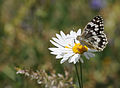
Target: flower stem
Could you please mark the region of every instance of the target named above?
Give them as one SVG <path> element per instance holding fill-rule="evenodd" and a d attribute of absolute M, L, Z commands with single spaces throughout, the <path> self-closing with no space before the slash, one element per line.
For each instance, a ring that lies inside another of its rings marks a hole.
<path fill-rule="evenodd" d="M 79 59 L 80 71 L 80 76 L 81 88 L 83 88 L 83 84 L 82 75 L 82 64 L 80 60 Z"/>
<path fill-rule="evenodd" d="M 79 75 L 76 63 L 75 66 L 75 67 L 78 80 L 79 86 L 79 88 L 81 88 L 80 78 Z"/>

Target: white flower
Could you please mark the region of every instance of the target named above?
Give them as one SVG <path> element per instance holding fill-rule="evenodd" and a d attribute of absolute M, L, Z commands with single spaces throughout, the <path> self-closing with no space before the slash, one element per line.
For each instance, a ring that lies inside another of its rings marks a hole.
<path fill-rule="evenodd" d="M 86 46 L 81 45 L 80 43 L 81 42 L 76 39 L 76 37 L 81 35 L 81 30 L 80 28 L 77 32 L 71 31 L 70 34 L 65 35 L 62 31 L 60 31 L 60 35 L 58 34 L 56 34 L 56 37 L 58 38 L 53 37 L 52 39 L 54 40 L 50 40 L 51 43 L 57 47 L 51 48 L 48 49 L 52 51 L 51 54 L 52 54 L 56 55 L 56 59 L 58 59 L 62 58 L 61 62 L 60 62 L 61 64 L 68 60 L 69 64 L 70 63 L 74 62 L 72 63 L 77 64 L 75 63 L 79 61 L 79 58 L 82 63 L 84 62 L 82 58 L 81 59 L 81 55 L 83 55 L 88 59 L 95 56 L 92 52 L 94 52 L 94 50 L 90 49 Z"/>

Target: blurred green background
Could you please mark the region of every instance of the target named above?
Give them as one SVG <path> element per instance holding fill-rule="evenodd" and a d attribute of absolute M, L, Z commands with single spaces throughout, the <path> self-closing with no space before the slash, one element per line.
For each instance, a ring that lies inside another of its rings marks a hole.
<path fill-rule="evenodd" d="M 103 52 L 97 53 L 95 57 L 89 60 L 90 61 L 83 59 L 86 61 L 83 65 L 83 74 L 84 88 L 120 88 L 120 0 L 0 0 L 0 88 L 39 88 L 38 84 L 34 83 L 34 81 L 26 80 L 25 78 L 15 74 L 14 68 L 17 66 L 25 68 L 39 69 L 43 69 L 47 71 L 54 69 L 58 73 L 64 74 L 64 68 L 67 68 L 71 72 L 71 76 L 75 79 L 75 75 L 74 66 L 66 63 L 61 65 L 60 60 L 56 60 L 54 55 L 50 55 L 50 51 L 47 49 L 53 45 L 49 41 L 53 36 L 61 30 L 67 34 L 72 30 L 77 31 L 80 27 L 82 30 L 90 20 L 97 15 L 101 15 L 104 20 L 105 32 L 107 36 L 109 42 L 107 46 Z M 78 80 L 74 80 L 75 85 Z"/>

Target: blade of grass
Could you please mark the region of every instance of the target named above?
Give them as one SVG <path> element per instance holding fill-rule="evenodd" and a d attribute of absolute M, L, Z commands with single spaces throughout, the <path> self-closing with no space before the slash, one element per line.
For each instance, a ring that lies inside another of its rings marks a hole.
<path fill-rule="evenodd" d="M 79 88 L 81 88 L 80 78 L 79 75 L 77 67 L 77 64 L 75 64 L 75 67 L 78 80 L 79 86 Z"/>
<path fill-rule="evenodd" d="M 81 88 L 83 88 L 83 84 L 82 73 L 82 64 L 80 60 L 79 60 L 80 72 L 80 76 Z"/>

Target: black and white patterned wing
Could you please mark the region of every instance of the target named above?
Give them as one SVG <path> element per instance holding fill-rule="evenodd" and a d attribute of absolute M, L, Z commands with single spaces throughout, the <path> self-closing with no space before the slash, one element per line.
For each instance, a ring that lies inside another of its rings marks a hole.
<path fill-rule="evenodd" d="M 101 51 L 105 48 L 107 43 L 108 43 L 106 36 L 104 33 L 104 27 L 103 20 L 101 16 L 97 16 L 93 18 L 85 27 L 83 31 L 81 36 L 81 40 L 84 41 L 85 44 L 88 45 L 89 48 L 91 48 L 95 49 L 99 51 Z"/>

